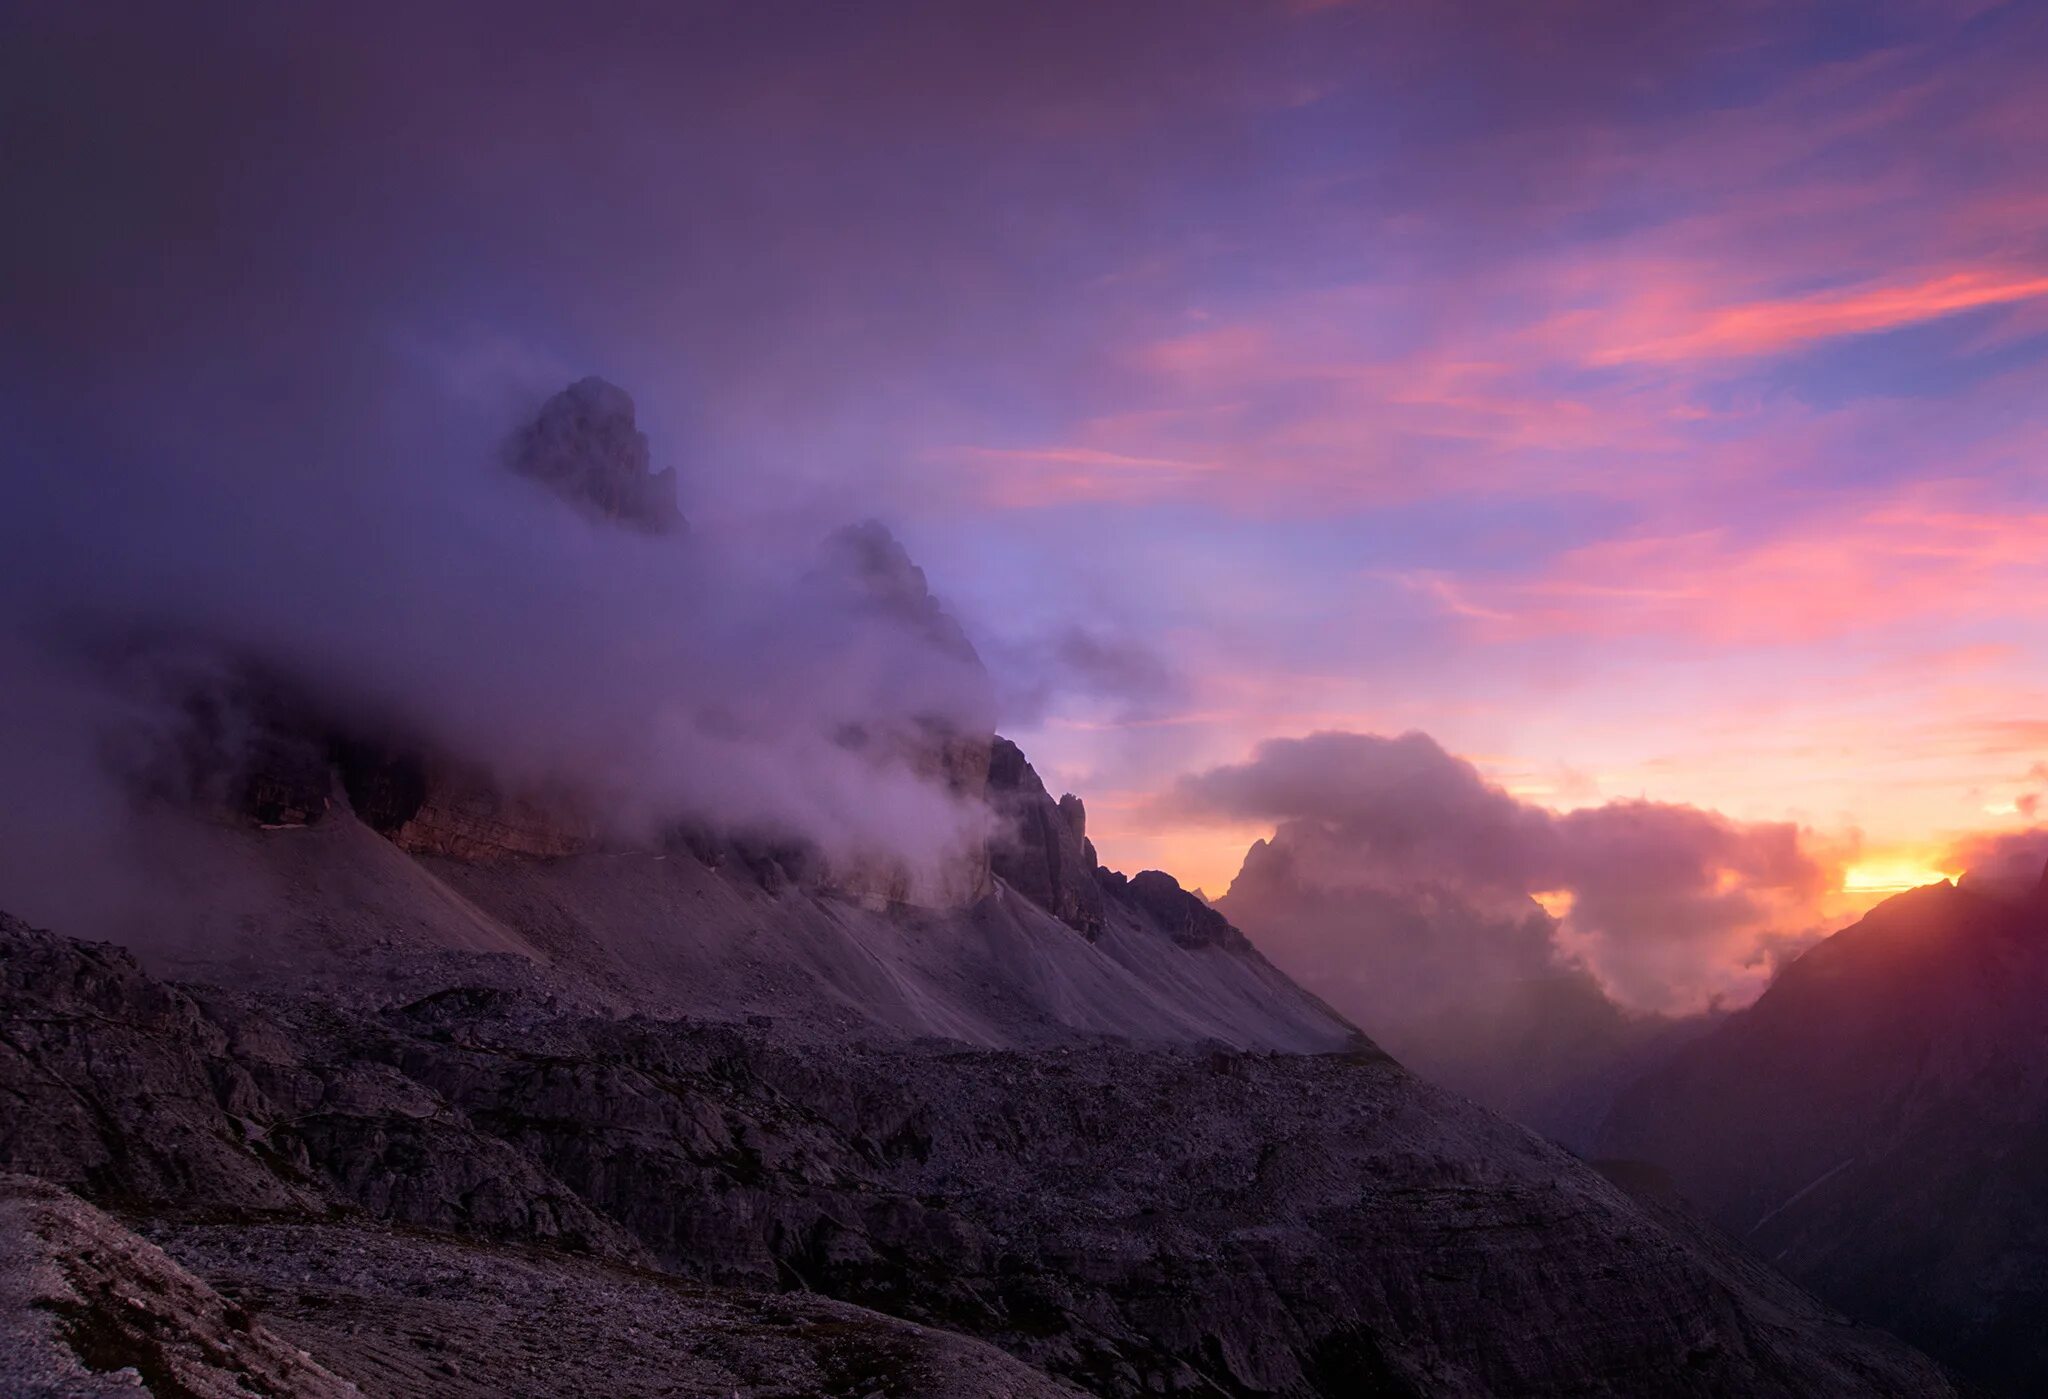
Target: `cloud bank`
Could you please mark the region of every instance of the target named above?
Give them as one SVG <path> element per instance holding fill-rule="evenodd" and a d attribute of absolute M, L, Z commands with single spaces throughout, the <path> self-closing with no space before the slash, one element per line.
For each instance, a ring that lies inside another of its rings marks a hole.
<path fill-rule="evenodd" d="M 1167 802 L 1184 819 L 1273 824 L 1274 835 L 1253 845 L 1219 907 L 1284 969 L 1337 1006 L 1412 1068 L 1569 1144 L 1590 1144 L 1613 1092 L 1730 1006 L 1752 998 L 1780 963 L 1821 935 L 1820 899 L 1837 881 L 1829 857 L 1797 826 L 1741 822 L 1689 806 L 1632 800 L 1560 812 L 1516 798 L 1419 731 L 1391 737 L 1339 731 L 1260 743 L 1249 760 L 1182 777 Z"/>
<path fill-rule="evenodd" d="M 1015 695 L 1041 706 L 1065 690 L 1145 691 L 1158 677 L 1105 642 L 1004 649 L 996 682 L 887 530 L 832 531 L 887 507 L 905 422 L 931 423 L 948 374 L 1014 334 L 995 291 L 961 302 L 1006 216 L 936 195 L 962 166 L 1007 167 L 1028 141 L 1004 126 L 1062 93 L 1093 91 L 1096 74 L 1010 65 L 1004 26 L 933 7 L 886 34 L 862 19 L 763 8 L 569 13 L 539 5 L 287 12 L 201 4 L 180 14 L 38 6 L 10 18 L 0 57 L 1 179 L 24 214 L 0 227 L 10 315 L 0 319 L 0 400 L 9 487 L 0 516 L 0 706 L 0 906 L 114 866 L 104 840 L 183 746 L 260 743 L 251 675 L 347 727 L 395 735 L 523 789 L 571 790 L 628 834 L 672 819 L 783 832 L 856 856 L 876 846 L 915 865 L 944 858 L 983 818 L 905 757 L 937 729 L 986 734 Z M 594 369 L 633 391 L 640 419 L 614 446 L 653 457 L 632 528 L 573 507 L 505 457 L 546 396 Z M 1001 69 L 958 104 L 943 56 Z M 928 168 L 904 168 L 905 134 L 933 131 Z M 666 530 L 671 485 L 688 533 Z"/>
<path fill-rule="evenodd" d="M 2006 896 L 2031 895 L 2044 884 L 2044 870 L 2048 870 L 2048 827 L 2034 826 L 2018 831 L 1974 833 L 1953 842 L 1942 858 L 1942 868 L 1962 871 L 1960 885 Z"/>
<path fill-rule="evenodd" d="M 1183 811 L 1213 819 L 1275 821 L 1276 836 L 1251 853 L 1228 902 L 1260 933 L 1253 906 L 1281 884 L 1313 892 L 1337 916 L 1288 937 L 1288 957 L 1301 975 L 1349 961 L 1385 990 L 1367 997 L 1395 1015 L 1469 992 L 1473 986 L 1581 966 L 1616 1004 L 1633 1011 L 1688 1013 L 1755 995 L 1786 951 L 1818 935 L 1819 899 L 1838 883 L 1827 855 L 1795 824 L 1739 822 L 1692 806 L 1645 801 L 1613 802 L 1561 813 L 1517 799 L 1420 732 L 1393 737 L 1334 732 L 1261 743 L 1250 760 L 1183 778 L 1173 797 Z M 1368 916 L 1342 917 L 1348 900 L 1397 896 L 1433 910 L 1427 927 L 1389 936 Z"/>
<path fill-rule="evenodd" d="M 416 385 L 387 381 L 365 400 L 337 390 L 332 412 L 264 427 L 197 412 L 189 423 L 153 419 L 149 439 L 34 453 L 0 529 L 0 638 L 10 678 L 0 780 L 9 793 L 0 881 L 10 888 L 90 873 L 50 848 L 54 808 L 87 829 L 137 794 L 130 778 L 188 744 L 197 715 L 228 750 L 252 739 L 236 699 L 253 673 L 320 720 L 455 759 L 511 789 L 575 792 L 621 836 L 677 820 L 805 838 L 838 855 L 877 849 L 934 862 L 968 838 L 980 816 L 903 760 L 931 725 L 987 733 L 995 721 L 990 683 L 975 653 L 886 530 L 872 524 L 822 542 L 771 530 L 731 529 L 716 537 L 647 534 L 578 510 L 503 466 L 509 423 L 469 414 Z"/>

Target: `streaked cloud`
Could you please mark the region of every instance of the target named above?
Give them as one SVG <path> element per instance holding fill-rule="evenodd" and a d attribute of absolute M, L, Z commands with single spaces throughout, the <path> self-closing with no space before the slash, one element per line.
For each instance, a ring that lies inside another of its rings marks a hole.
<path fill-rule="evenodd" d="M 1972 269 L 1947 273 L 1911 283 L 1828 292 L 1732 306 L 1705 312 L 1696 325 L 1643 341 L 1599 349 L 1590 356 L 1593 363 L 1678 362 L 1709 358 L 1774 354 L 1815 340 L 1875 333 L 1976 309 L 2032 300 L 2048 294 L 2048 275 L 2026 276 L 1986 269 Z"/>

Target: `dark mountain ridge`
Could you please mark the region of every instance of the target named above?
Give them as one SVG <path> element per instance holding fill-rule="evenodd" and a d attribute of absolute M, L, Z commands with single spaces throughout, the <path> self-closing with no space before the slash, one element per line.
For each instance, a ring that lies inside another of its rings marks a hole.
<path fill-rule="evenodd" d="M 2040 1189 L 2048 1164 L 2048 1039 L 2041 1022 L 2048 999 L 2048 897 L 1941 883 L 1897 895 L 1793 962 L 1757 1002 L 1621 1094 L 1601 1135 L 1602 1153 L 1651 1161 L 1669 1170 L 1676 1187 L 1755 1251 L 1854 1315 L 1894 1330 L 2007 1393 L 2032 1394 L 2048 1388 L 2048 1198 Z"/>

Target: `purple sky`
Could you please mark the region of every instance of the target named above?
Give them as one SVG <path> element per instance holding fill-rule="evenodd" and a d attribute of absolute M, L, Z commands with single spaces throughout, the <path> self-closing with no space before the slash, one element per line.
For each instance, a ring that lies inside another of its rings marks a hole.
<path fill-rule="evenodd" d="M 1014 732 L 1054 785 L 1085 792 L 1104 858 L 1218 888 L 1262 827 L 1187 813 L 1167 799 L 1178 776 L 1242 760 L 1262 738 L 1423 729 L 1519 797 L 1563 809 L 1637 795 L 1807 826 L 1846 863 L 1931 869 L 1963 834 L 2027 826 L 2042 778 L 2048 582 L 2048 9 L 1904 1 L 1848 4 L 628 5 L 272 9 L 36 5 L 0 63 L 16 208 L 1 239 L 16 286 L 0 404 L 62 440 L 77 409 L 254 416 L 403 376 L 480 416 L 510 393 L 596 371 L 628 387 L 701 532 L 769 517 L 807 531 L 874 514 L 895 527 L 998 670 Z"/>

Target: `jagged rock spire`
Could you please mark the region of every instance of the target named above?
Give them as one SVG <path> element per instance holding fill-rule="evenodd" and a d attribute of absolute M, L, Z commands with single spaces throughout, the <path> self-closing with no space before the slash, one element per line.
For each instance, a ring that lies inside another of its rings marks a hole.
<path fill-rule="evenodd" d="M 545 485 L 570 502 L 605 519 L 655 534 L 679 533 L 687 526 L 676 505 L 676 470 L 652 471 L 647 437 L 636 426 L 634 401 L 624 389 L 593 375 L 577 381 L 547 400 L 536 417 L 515 436 L 509 453 L 512 469 Z"/>
<path fill-rule="evenodd" d="M 996 737 L 989 764 L 988 797 L 994 821 L 990 836 L 991 870 L 1027 898 L 1091 939 L 1100 935 L 1105 923 L 1102 894 L 1096 879 L 1096 854 L 1085 833 L 1085 815 L 1080 799 L 1068 793 L 1056 804 L 1019 747 L 1008 738 Z"/>

